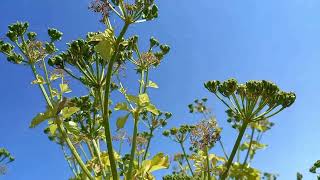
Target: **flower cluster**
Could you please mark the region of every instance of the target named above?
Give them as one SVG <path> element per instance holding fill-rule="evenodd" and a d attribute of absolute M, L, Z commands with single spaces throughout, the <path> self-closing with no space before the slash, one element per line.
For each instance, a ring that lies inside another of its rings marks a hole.
<path fill-rule="evenodd" d="M 229 79 L 223 82 L 217 81 L 209 81 L 204 85 L 208 90 L 216 95 L 228 108 L 227 112 L 229 116 L 237 120 L 256 121 L 265 119 L 270 117 L 278 113 L 284 109 L 292 105 L 296 99 L 296 95 L 292 92 L 286 92 L 282 91 L 273 83 L 265 80 L 259 81 L 249 81 L 244 84 L 240 84 L 234 79 Z M 229 102 L 225 101 L 228 100 Z"/>
<path fill-rule="evenodd" d="M 191 131 L 190 135 L 190 139 L 192 147 L 192 150 L 198 151 L 196 150 L 201 150 L 205 151 L 207 147 L 209 149 L 214 146 L 215 142 L 220 139 L 220 136 L 221 128 L 219 128 L 217 123 L 215 119 L 212 119 L 208 121 L 206 120 L 204 120 L 196 124 L 192 130 Z"/>

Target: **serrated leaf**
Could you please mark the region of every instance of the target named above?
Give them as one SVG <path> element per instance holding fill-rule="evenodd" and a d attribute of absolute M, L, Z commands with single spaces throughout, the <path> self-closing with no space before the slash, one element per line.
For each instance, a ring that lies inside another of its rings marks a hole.
<path fill-rule="evenodd" d="M 150 80 L 147 85 L 147 87 L 155 88 L 159 88 L 157 84 L 154 82 L 153 82 Z"/>
<path fill-rule="evenodd" d="M 71 91 L 71 89 L 70 89 L 68 84 L 60 84 L 60 92 L 63 93 L 70 93 Z"/>
<path fill-rule="evenodd" d="M 130 114 L 129 113 L 126 115 L 118 118 L 116 123 L 117 129 L 118 130 L 123 128 L 126 123 L 128 118 Z"/>
<path fill-rule="evenodd" d="M 113 109 L 117 111 L 120 110 L 129 111 L 129 109 L 127 103 L 124 102 L 116 104 L 115 108 Z"/>
<path fill-rule="evenodd" d="M 32 119 L 30 126 L 30 128 L 34 128 L 35 127 L 41 123 L 49 119 L 54 118 L 55 115 L 53 114 L 55 114 L 52 109 L 48 109 L 45 113 L 40 113 L 35 117 Z"/>
<path fill-rule="evenodd" d="M 46 82 L 42 76 L 38 75 L 36 75 L 36 79 L 32 81 L 32 84 L 46 84 Z"/>
<path fill-rule="evenodd" d="M 146 110 L 154 114 L 155 115 L 159 115 L 159 111 L 160 112 L 153 104 L 149 104 L 145 107 L 146 109 Z"/>

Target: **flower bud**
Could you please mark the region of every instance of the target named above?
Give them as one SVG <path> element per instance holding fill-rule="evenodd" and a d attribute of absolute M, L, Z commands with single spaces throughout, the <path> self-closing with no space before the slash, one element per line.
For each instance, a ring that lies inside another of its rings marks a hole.
<path fill-rule="evenodd" d="M 26 22 L 22 23 L 24 22 L 19 22 L 15 23 L 11 25 L 8 26 L 9 30 L 15 33 L 17 37 L 18 36 L 23 36 L 23 35 L 27 30 L 29 26 L 30 25 Z"/>
<path fill-rule="evenodd" d="M 154 47 L 155 46 L 159 46 L 160 44 L 158 40 L 153 37 L 151 37 L 150 40 L 150 49 Z"/>
<path fill-rule="evenodd" d="M 171 136 L 172 135 L 176 135 L 178 131 L 178 129 L 176 128 L 171 128 L 170 131 Z"/>
<path fill-rule="evenodd" d="M 168 130 L 164 130 L 166 131 L 163 131 L 162 135 L 163 133 L 163 136 L 167 137 L 171 134 L 170 133 Z"/>
<path fill-rule="evenodd" d="M 215 93 L 216 93 L 217 89 L 220 84 L 220 82 L 215 80 L 213 81 L 209 81 L 204 84 L 205 88 L 209 90 L 210 92 Z"/>
<path fill-rule="evenodd" d="M 27 36 L 30 41 L 34 41 L 36 38 L 37 34 L 34 32 L 29 32 L 28 31 Z"/>
<path fill-rule="evenodd" d="M 10 62 L 17 64 L 20 64 L 23 60 L 23 56 L 19 54 L 15 53 L 11 53 L 11 54 L 7 56 L 7 60 Z"/>
<path fill-rule="evenodd" d="M 16 32 L 12 31 L 8 31 L 8 33 L 6 35 L 11 41 L 16 42 L 18 41 L 18 37 Z"/>
<path fill-rule="evenodd" d="M 1 44 L 0 42 L 0 52 L 7 54 L 11 54 L 11 53 L 14 48 L 14 46 L 8 43 L 5 43 Z"/>
<path fill-rule="evenodd" d="M 57 30 L 58 29 L 51 28 L 49 29 L 48 30 L 48 35 L 49 35 L 52 42 L 59 40 L 61 40 L 61 36 L 62 38 L 63 33 Z"/>
<path fill-rule="evenodd" d="M 160 48 L 164 55 L 168 53 L 170 51 L 170 47 L 167 45 L 161 45 Z"/>

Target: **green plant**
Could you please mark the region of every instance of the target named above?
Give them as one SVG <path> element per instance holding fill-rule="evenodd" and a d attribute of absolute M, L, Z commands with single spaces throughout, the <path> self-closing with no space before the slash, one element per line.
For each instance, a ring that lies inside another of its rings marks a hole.
<path fill-rule="evenodd" d="M 67 49 L 63 51 L 57 50 L 56 43 L 62 39 L 62 32 L 52 28 L 48 29 L 48 40 L 40 40 L 35 32 L 29 31 L 29 24 L 25 22 L 18 22 L 8 26 L 7 43 L 0 39 L 0 52 L 4 54 L 9 62 L 30 69 L 34 78 L 31 83 L 38 86 L 47 105 L 44 111 L 33 118 L 30 124 L 31 129 L 45 124 L 44 132 L 50 140 L 60 147 L 72 173 L 71 180 L 122 179 L 130 180 L 135 179 L 144 179 L 151 180 L 155 179 L 153 172 L 159 170 L 169 168 L 169 157 L 162 152 L 157 152 L 151 157 L 150 147 L 155 136 L 159 130 L 166 126 L 172 114 L 168 112 L 159 110 L 152 100 L 148 90 L 152 88 L 158 88 L 157 84 L 150 80 L 152 71 L 160 65 L 170 49 L 169 45 L 161 44 L 154 36 L 149 39 L 149 46 L 145 51 L 139 48 L 139 39 L 137 35 L 128 37 L 127 32 L 131 25 L 153 20 L 158 17 L 158 8 L 153 0 L 137 0 L 133 1 L 113 0 L 94 0 L 90 6 L 91 10 L 102 15 L 101 21 L 106 27 L 103 32 L 91 32 L 85 37 L 67 43 Z M 163 135 L 178 143 L 182 152 L 174 155 L 174 163 L 179 167 L 171 174 L 162 178 L 166 180 L 175 179 L 250 179 L 276 179 L 276 174 L 264 173 L 250 165 L 257 151 L 266 147 L 261 141 L 262 135 L 274 125 L 269 119 L 294 103 L 296 97 L 294 93 L 281 91 L 276 85 L 268 81 L 249 81 L 244 84 L 240 84 L 233 78 L 223 82 L 211 81 L 205 83 L 205 87 L 217 97 L 227 108 L 228 121 L 239 134 L 229 155 L 222 141 L 222 130 L 211 111 L 206 105 L 207 99 L 197 100 L 188 106 L 190 113 L 201 115 L 201 120 L 192 125 L 186 124 L 164 131 Z M 138 76 L 136 87 L 127 87 L 122 75 L 132 66 Z M 79 96 L 73 96 L 70 81 L 78 82 L 84 88 L 86 93 Z M 217 144 L 222 148 L 223 156 L 210 153 Z M 132 119 L 132 135 L 127 135 L 126 124 Z M 124 141 L 128 141 L 130 152 L 122 148 Z M 9 158 L 10 163 L 13 159 L 7 151 L 3 151 L 4 158 Z M 116 26 L 110 19 L 110 13 L 115 14 Z M 243 138 L 247 130 L 251 131 L 243 143 Z M 120 95 L 121 98 L 114 98 L 114 94 Z M 118 151 L 114 146 L 119 145 Z M 120 29 L 114 28 L 121 25 Z M 112 129 L 114 123 L 116 128 Z"/>
<path fill-rule="evenodd" d="M 217 97 L 227 108 L 228 121 L 231 125 L 239 134 L 230 155 L 228 155 L 221 137 L 221 133 L 222 129 L 218 126 L 216 119 L 206 104 L 207 100 L 206 98 L 195 100 L 193 104 L 188 105 L 189 113 L 201 114 L 201 120 L 194 125 L 183 125 L 179 128 L 172 128 L 162 133 L 164 135 L 179 143 L 183 152 L 180 157 L 174 159 L 178 164 L 179 170 L 174 172 L 180 174 L 189 175 L 203 179 L 248 179 L 276 179 L 276 175 L 269 173 L 262 173 L 261 171 L 250 166 L 250 163 L 258 150 L 266 148 L 266 145 L 261 143 L 262 135 L 275 125 L 269 119 L 294 103 L 296 97 L 294 93 L 281 91 L 275 84 L 267 81 L 249 81 L 244 84 L 240 84 L 234 79 L 230 79 L 223 82 L 215 81 L 210 81 L 205 83 L 205 87 Z M 224 156 L 219 156 L 210 153 L 210 150 L 218 143 L 221 148 Z M 191 156 L 185 150 L 185 144 L 190 145 Z M 243 143 L 243 137 L 248 128 L 250 132 L 246 139 Z M 188 169 L 184 167 L 184 160 L 187 164 Z M 235 156 L 237 160 L 234 162 Z"/>
<path fill-rule="evenodd" d="M 0 175 L 4 175 L 6 173 L 7 169 L 7 165 L 15 160 L 15 159 L 10 153 L 10 152 L 3 148 L 0 148 Z"/>

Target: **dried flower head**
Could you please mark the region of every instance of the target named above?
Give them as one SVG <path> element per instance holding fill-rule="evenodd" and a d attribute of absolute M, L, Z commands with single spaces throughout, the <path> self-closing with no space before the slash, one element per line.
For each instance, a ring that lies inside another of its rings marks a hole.
<path fill-rule="evenodd" d="M 210 119 L 212 120 L 204 120 L 195 125 L 193 129 L 191 130 L 190 139 L 193 149 L 207 150 L 205 149 L 207 148 L 212 148 L 216 141 L 220 139 L 220 135 L 221 129 L 219 128 L 217 123 L 215 119 Z"/>
<path fill-rule="evenodd" d="M 36 62 L 38 60 L 43 59 L 46 55 L 46 51 L 44 50 L 47 50 L 43 47 L 43 43 L 39 41 L 30 41 L 30 43 L 28 43 L 28 48 L 27 46 L 29 53 L 28 55 L 30 59 L 30 60 L 34 61 L 30 63 L 32 63 Z"/>
<path fill-rule="evenodd" d="M 147 53 L 143 53 L 142 52 L 141 57 L 138 62 L 138 66 L 142 69 L 147 69 L 153 66 L 158 66 L 156 65 L 160 64 L 160 59 L 156 57 L 154 53 L 150 52 L 145 52 Z"/>
<path fill-rule="evenodd" d="M 90 3 L 89 8 L 89 9 L 96 13 L 100 13 L 102 16 L 102 20 L 100 21 L 102 21 L 109 16 L 111 10 L 110 7 L 111 5 L 109 1 L 107 0 L 94 0 Z"/>

